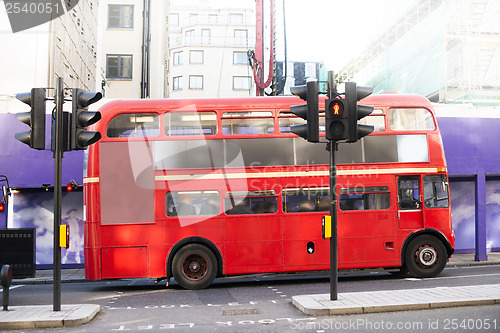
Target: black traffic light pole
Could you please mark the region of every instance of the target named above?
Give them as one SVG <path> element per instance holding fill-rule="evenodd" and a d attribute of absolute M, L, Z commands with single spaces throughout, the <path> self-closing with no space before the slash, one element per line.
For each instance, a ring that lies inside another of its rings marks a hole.
<path fill-rule="evenodd" d="M 329 168 L 330 191 L 331 203 L 330 208 L 331 224 L 330 251 L 330 300 L 338 300 L 338 276 L 337 243 L 337 204 L 336 187 L 337 180 L 335 154 L 338 148 L 338 144 L 336 140 L 329 140 L 330 163 Z M 336 97 L 336 85 L 333 71 L 328 71 L 328 98 L 332 99 Z"/>
<path fill-rule="evenodd" d="M 91 112 L 87 110 L 88 106 L 103 98 L 101 93 L 89 92 L 79 89 L 73 89 L 72 116 L 67 112 L 63 112 L 64 94 L 64 85 L 62 77 L 58 77 L 56 81 L 55 94 L 56 109 L 52 114 L 52 124 L 51 149 L 54 154 L 54 214 L 53 247 L 53 311 L 61 311 L 61 259 L 60 236 L 62 191 L 62 160 L 64 151 L 81 150 L 98 141 L 102 137 L 98 131 L 87 131 L 87 126 L 91 125 L 100 120 L 101 116 L 99 112 Z M 15 133 L 15 138 L 34 149 L 45 150 L 45 88 L 33 88 L 30 93 L 17 94 L 16 98 L 31 107 L 31 111 L 16 114 L 16 118 L 30 127 L 30 132 Z M 70 123 L 70 119 L 75 120 Z"/>
<path fill-rule="evenodd" d="M 61 311 L 61 249 L 59 245 L 61 217 L 62 187 L 62 160 L 63 156 L 62 145 L 63 117 L 64 87 L 62 78 L 58 77 L 56 82 L 55 95 L 56 104 L 55 117 L 54 172 L 54 219 L 53 260 L 53 311 Z"/>

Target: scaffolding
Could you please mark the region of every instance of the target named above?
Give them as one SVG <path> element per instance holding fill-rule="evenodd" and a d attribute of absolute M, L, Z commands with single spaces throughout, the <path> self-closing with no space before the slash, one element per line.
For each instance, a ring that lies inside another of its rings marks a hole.
<path fill-rule="evenodd" d="M 419 1 L 395 24 L 387 30 L 357 58 L 346 65 L 337 75 L 338 82 L 355 81 L 373 85 L 378 92 L 392 90 L 425 95 L 436 101 L 447 103 L 472 103 L 476 105 L 500 105 L 500 20 L 500 0 L 426 0 Z"/>

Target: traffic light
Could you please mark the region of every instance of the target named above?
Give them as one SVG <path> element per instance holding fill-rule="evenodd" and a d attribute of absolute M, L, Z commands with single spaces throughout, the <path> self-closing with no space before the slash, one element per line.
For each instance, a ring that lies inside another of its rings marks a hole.
<path fill-rule="evenodd" d="M 374 108 L 373 106 L 359 105 L 356 103 L 360 100 L 370 95 L 373 91 L 373 87 L 369 86 L 358 86 L 353 82 L 347 82 L 345 85 L 345 99 L 348 110 L 348 138 L 347 142 L 355 142 L 374 131 L 374 127 L 370 125 L 366 125 L 358 124 L 358 120 L 360 120 L 373 112 Z"/>
<path fill-rule="evenodd" d="M 93 131 L 87 131 L 87 127 L 95 123 L 101 119 L 101 114 L 97 111 L 93 112 L 88 110 L 88 106 L 98 101 L 102 98 L 102 94 L 99 92 L 90 92 L 75 88 L 72 91 L 72 105 L 71 128 L 70 132 L 71 140 L 71 150 L 84 150 L 88 146 L 100 140 L 101 136 L 99 132 Z"/>
<path fill-rule="evenodd" d="M 75 182 L 77 181 L 71 180 L 72 181 L 68 182 L 66 188 L 67 192 L 70 192 L 77 189 L 78 187 L 77 183 Z"/>
<path fill-rule="evenodd" d="M 348 138 L 348 113 L 346 109 L 345 100 L 338 98 L 333 98 L 325 101 L 326 133 L 326 138 L 329 140 L 336 140 L 334 141 L 344 140 Z"/>
<path fill-rule="evenodd" d="M 45 148 L 45 88 L 34 88 L 28 93 L 21 93 L 16 95 L 16 98 L 31 107 L 31 112 L 16 113 L 16 118 L 22 122 L 30 126 L 30 132 L 20 132 L 15 134 L 16 139 L 28 145 L 32 148 L 40 150 L 44 150 Z"/>
<path fill-rule="evenodd" d="M 309 142 L 319 142 L 319 107 L 318 102 L 319 86 L 318 81 L 314 80 L 315 81 L 308 81 L 306 85 L 290 87 L 290 90 L 293 94 L 308 102 L 307 104 L 301 105 L 295 105 L 290 107 L 290 111 L 294 114 L 306 120 L 308 124 L 294 125 L 291 126 L 291 132 L 305 139 Z"/>

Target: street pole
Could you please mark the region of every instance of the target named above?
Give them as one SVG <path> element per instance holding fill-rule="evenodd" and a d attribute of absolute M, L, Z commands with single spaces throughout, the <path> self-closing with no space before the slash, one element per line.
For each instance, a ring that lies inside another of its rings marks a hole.
<path fill-rule="evenodd" d="M 59 76 L 56 81 L 55 96 L 56 103 L 55 116 L 54 165 L 54 216 L 53 263 L 53 311 L 61 311 L 61 250 L 59 242 L 60 235 L 61 213 L 62 191 L 62 162 L 63 154 L 62 150 L 63 112 L 64 92 L 63 79 Z"/>
<path fill-rule="evenodd" d="M 332 224 L 331 228 L 330 247 L 330 300 L 338 300 L 338 282 L 337 239 L 337 209 L 336 180 L 337 180 L 335 154 L 338 147 L 337 141 L 333 140 L 329 140 L 330 163 L 329 168 L 330 192 L 331 201 L 330 210 L 331 222 Z M 333 71 L 328 71 L 328 99 L 334 99 L 336 92 L 336 85 Z"/>

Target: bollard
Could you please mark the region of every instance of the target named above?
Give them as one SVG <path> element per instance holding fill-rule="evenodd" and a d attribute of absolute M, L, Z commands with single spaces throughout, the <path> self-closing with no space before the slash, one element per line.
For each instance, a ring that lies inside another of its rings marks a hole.
<path fill-rule="evenodd" d="M 11 284 L 12 280 L 12 270 L 10 266 L 11 265 L 3 265 L 0 272 L 0 279 L 2 287 L 3 287 L 2 298 L 3 311 L 8 311 L 9 295 L 9 288 Z"/>

